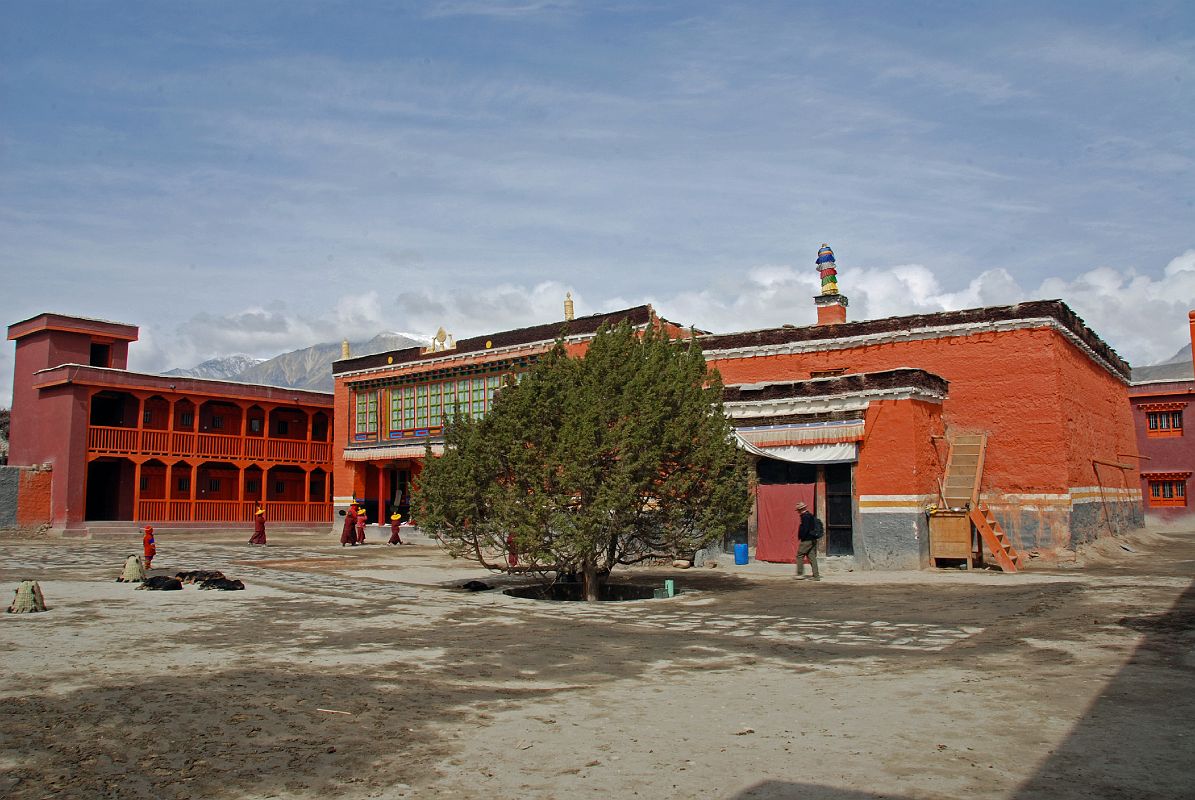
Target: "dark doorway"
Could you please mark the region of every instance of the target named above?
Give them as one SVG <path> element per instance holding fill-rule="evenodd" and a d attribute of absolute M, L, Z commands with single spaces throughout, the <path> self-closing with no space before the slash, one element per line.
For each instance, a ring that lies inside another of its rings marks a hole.
<path fill-rule="evenodd" d="M 825 466 L 826 502 L 827 555 L 853 555 L 853 464 L 830 464 Z"/>
<path fill-rule="evenodd" d="M 95 460 L 88 465 L 87 474 L 85 510 L 85 519 L 89 521 L 133 520 L 132 498 L 132 486 L 134 470 L 132 463 L 121 460 Z"/>

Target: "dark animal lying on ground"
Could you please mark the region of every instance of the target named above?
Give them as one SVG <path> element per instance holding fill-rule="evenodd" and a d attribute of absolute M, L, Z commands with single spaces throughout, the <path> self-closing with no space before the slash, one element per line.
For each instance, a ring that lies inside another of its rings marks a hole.
<path fill-rule="evenodd" d="M 214 578 L 222 579 L 226 577 L 219 571 L 195 570 L 176 573 L 175 577 L 185 583 L 195 583 Z"/>
<path fill-rule="evenodd" d="M 467 591 L 474 592 L 483 591 L 487 591 L 493 588 L 493 587 L 483 582 L 475 580 L 471 580 L 463 585 L 461 588 Z"/>
<path fill-rule="evenodd" d="M 210 578 L 202 581 L 198 588 L 201 590 L 242 590 L 245 588 L 242 581 L 235 579 L 229 579 L 222 576 L 216 578 Z"/>
<path fill-rule="evenodd" d="M 153 576 L 144 580 L 140 586 L 136 587 L 139 590 L 182 590 L 182 583 L 179 579 L 167 576 Z"/>

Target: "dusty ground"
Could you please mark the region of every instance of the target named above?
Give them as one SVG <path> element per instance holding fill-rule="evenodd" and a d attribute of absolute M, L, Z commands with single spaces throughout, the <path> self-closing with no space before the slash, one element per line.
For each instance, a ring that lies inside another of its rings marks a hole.
<path fill-rule="evenodd" d="M 768 566 L 636 573 L 639 583 L 674 577 L 685 592 L 674 599 L 616 604 L 554 604 L 445 589 L 484 573 L 449 562 L 430 547 L 340 549 L 332 536 L 273 537 L 270 548 L 249 548 L 243 539 L 161 535 L 155 572 L 218 568 L 247 582 L 245 592 L 144 592 L 112 581 L 137 541 L 0 540 L 0 584 L 8 599 L 20 578 L 39 578 L 52 611 L 34 615 L 0 615 L 0 797 L 159 798 L 575 797 L 852 798 L 1186 798 L 1195 795 L 1195 530 L 1146 534 L 1093 548 L 1078 565 L 1035 569 L 1019 574 L 940 572 L 897 574 L 833 572 L 821 583 L 795 581 L 787 568 Z"/>

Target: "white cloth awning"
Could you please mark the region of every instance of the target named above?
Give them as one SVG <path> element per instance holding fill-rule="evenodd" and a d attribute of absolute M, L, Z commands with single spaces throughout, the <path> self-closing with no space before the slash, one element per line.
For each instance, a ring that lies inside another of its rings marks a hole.
<path fill-rule="evenodd" d="M 795 463 L 816 464 L 852 463 L 858 460 L 858 446 L 856 442 L 803 445 L 792 445 L 776 447 L 759 447 L 745 440 L 736 433 L 737 444 L 740 448 L 759 456 Z"/>
<path fill-rule="evenodd" d="M 343 456 L 346 461 L 371 461 L 395 459 L 423 458 L 426 454 L 426 445 L 414 445 L 384 446 L 353 449 L 344 449 Z M 443 444 L 432 444 L 432 453 L 436 455 L 443 455 Z"/>

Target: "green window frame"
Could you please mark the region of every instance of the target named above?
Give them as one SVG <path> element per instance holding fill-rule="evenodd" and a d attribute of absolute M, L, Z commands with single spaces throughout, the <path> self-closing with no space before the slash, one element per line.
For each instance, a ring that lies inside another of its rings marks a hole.
<path fill-rule="evenodd" d="M 416 428 L 415 390 L 413 386 L 407 386 L 402 388 L 402 426 L 404 430 L 410 430 Z"/>
<path fill-rule="evenodd" d="M 374 391 L 356 392 L 356 433 L 376 433 L 378 418 L 378 393 Z"/>
<path fill-rule="evenodd" d="M 438 426 L 442 424 L 442 383 L 434 383 L 429 385 L 428 412 L 428 422 L 429 426 Z"/>
<path fill-rule="evenodd" d="M 389 390 L 389 431 L 398 431 L 402 429 L 402 404 L 401 389 L 396 387 Z"/>

